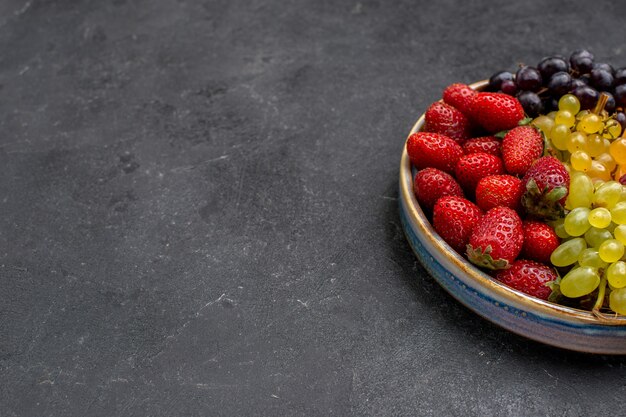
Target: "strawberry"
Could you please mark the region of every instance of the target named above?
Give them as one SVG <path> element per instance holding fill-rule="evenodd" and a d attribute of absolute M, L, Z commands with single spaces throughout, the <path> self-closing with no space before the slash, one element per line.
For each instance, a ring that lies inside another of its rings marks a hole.
<path fill-rule="evenodd" d="M 472 138 L 466 141 L 462 145 L 465 153 L 467 154 L 479 152 L 483 152 L 491 154 L 496 156 L 501 157 L 501 141 L 494 136 L 486 136 L 484 137 Z"/>
<path fill-rule="evenodd" d="M 495 270 L 508 268 L 512 262 L 516 259 L 520 252 L 523 244 L 524 235 L 523 234 L 522 222 L 519 216 L 513 209 L 500 206 L 489 210 L 476 225 L 472 231 L 467 249 L 467 255 L 470 261 L 479 266 Z"/>
<path fill-rule="evenodd" d="M 455 250 L 459 253 L 463 253 L 466 246 L 474 226 L 482 216 L 482 211 L 474 203 L 464 198 L 456 196 L 445 196 L 436 201 L 433 211 L 433 226 L 436 232 Z"/>
<path fill-rule="evenodd" d="M 474 98 L 478 93 L 478 92 L 472 89 L 467 85 L 459 83 L 456 83 L 446 87 L 443 93 L 443 100 L 445 103 L 454 107 L 469 117 L 471 114 L 472 105 Z"/>
<path fill-rule="evenodd" d="M 467 139 L 471 136 L 471 128 L 469 119 L 460 111 L 453 107 L 441 101 L 437 101 L 429 107 L 425 114 L 425 122 L 424 131 L 427 132 L 439 133 L 447 136 L 462 144 Z"/>
<path fill-rule="evenodd" d="M 545 300 L 547 300 L 552 291 L 548 283 L 557 279 L 557 275 L 554 269 L 544 264 L 530 260 L 519 259 L 513 262 L 510 268 L 498 271 L 495 276 L 496 279 L 513 288 L 532 296 Z"/>
<path fill-rule="evenodd" d="M 524 191 L 523 183 L 519 178 L 509 175 L 490 175 L 481 179 L 476 186 L 475 197 L 476 203 L 483 211 L 487 211 L 492 208 L 499 206 L 504 206 L 515 210 L 519 213 L 521 210 L 521 197 Z"/>
<path fill-rule="evenodd" d="M 417 199 L 422 206 L 428 210 L 432 210 L 437 200 L 442 197 L 448 195 L 452 195 L 462 197 L 464 196 L 461 187 L 452 176 L 445 172 L 435 168 L 426 168 L 417 172 L 414 179 L 414 191 Z"/>
<path fill-rule="evenodd" d="M 550 264 L 550 256 L 555 249 L 560 245 L 560 241 L 553 228 L 547 224 L 539 221 L 527 220 L 523 221 L 524 241 L 521 253 L 522 258 L 528 259 L 547 264 Z"/>
<path fill-rule="evenodd" d="M 541 220 L 554 220 L 563 216 L 565 200 L 568 194 L 570 179 L 569 173 L 563 164 L 556 158 L 552 156 L 544 156 L 535 161 L 525 174 L 522 180 L 525 191 L 522 197 L 522 204 L 529 215 Z"/>
<path fill-rule="evenodd" d="M 444 135 L 435 133 L 418 132 L 409 136 L 406 146 L 409 157 L 413 165 L 419 169 L 430 167 L 436 168 L 449 173 L 453 173 L 457 161 L 463 153 L 462 147 L 452 139 Z"/>
<path fill-rule="evenodd" d="M 496 156 L 488 154 L 483 152 L 479 152 L 461 156 L 458 160 L 455 169 L 455 176 L 462 187 L 469 195 L 473 195 L 477 184 L 484 177 L 490 175 L 503 174 L 504 172 L 502 160 Z"/>
<path fill-rule="evenodd" d="M 510 130 L 503 138 L 501 151 L 506 171 L 510 174 L 515 175 L 524 175 L 533 162 L 542 155 L 544 148 L 544 140 L 539 130 L 532 126 L 519 126 Z"/>
<path fill-rule="evenodd" d="M 471 109 L 471 117 L 479 124 L 489 132 L 494 133 L 514 128 L 524 117 L 524 111 L 519 101 L 515 98 L 502 93 L 484 92 L 480 92 L 473 98 Z"/>

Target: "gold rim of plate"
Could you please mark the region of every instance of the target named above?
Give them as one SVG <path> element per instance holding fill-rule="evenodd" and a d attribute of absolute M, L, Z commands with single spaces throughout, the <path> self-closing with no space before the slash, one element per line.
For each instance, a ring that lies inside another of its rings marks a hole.
<path fill-rule="evenodd" d="M 590 311 L 573 308 L 542 300 L 525 294 L 497 281 L 477 268 L 446 244 L 437 234 L 421 209 L 413 193 L 413 181 L 410 161 L 405 146 L 403 150 L 401 161 L 401 172 L 400 191 L 407 204 L 407 214 L 412 224 L 417 225 L 418 231 L 430 244 L 445 255 L 448 261 L 452 263 L 467 275 L 474 283 L 491 291 L 510 303 L 520 305 L 529 310 L 542 315 L 564 318 L 565 317 L 582 323 L 601 324 L 615 326 L 626 326 L 626 316 L 619 316 L 608 314 L 596 315 Z M 421 130 L 424 124 L 424 114 L 422 114 L 410 131 L 409 136 Z M 476 90 L 481 90 L 489 83 L 486 79 L 469 85 Z"/>

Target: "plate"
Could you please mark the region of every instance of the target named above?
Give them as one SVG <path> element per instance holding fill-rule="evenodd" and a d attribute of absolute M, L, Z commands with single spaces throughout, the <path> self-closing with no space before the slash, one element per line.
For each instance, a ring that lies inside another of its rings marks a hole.
<path fill-rule="evenodd" d="M 399 179 L 399 209 L 402 226 L 407 239 L 413 251 L 424 267 L 447 292 L 468 308 L 484 318 L 510 331 L 533 340 L 557 347 L 584 352 L 604 354 L 626 354 L 626 320 L 617 320 L 613 322 L 604 322 L 590 312 L 560 305 L 532 297 L 498 282 L 474 266 L 450 247 L 435 231 L 419 205 L 413 193 L 413 172 L 405 146 L 401 157 Z M 409 135 L 422 130 L 424 123 L 423 114 L 414 125 Z M 473 89 L 480 90 L 486 86 L 487 81 L 481 81 L 470 85 Z"/>

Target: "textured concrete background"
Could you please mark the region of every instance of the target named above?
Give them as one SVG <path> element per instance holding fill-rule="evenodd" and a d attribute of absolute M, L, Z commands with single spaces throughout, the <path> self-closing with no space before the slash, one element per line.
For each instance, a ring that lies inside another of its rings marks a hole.
<path fill-rule="evenodd" d="M 542 56 L 588 46 L 600 59 L 626 66 L 624 2 L 540 2 L 241 0 L 113 0 L 101 1 L 1 0 L 0 5 L 0 416 L 355 416 L 610 415 L 623 413 L 626 403 L 626 359 L 570 353 L 528 341 L 495 327 L 453 301 L 416 262 L 401 232 L 397 211 L 397 171 L 404 140 L 416 117 L 452 82 L 472 82 L 521 62 L 536 63 Z"/>

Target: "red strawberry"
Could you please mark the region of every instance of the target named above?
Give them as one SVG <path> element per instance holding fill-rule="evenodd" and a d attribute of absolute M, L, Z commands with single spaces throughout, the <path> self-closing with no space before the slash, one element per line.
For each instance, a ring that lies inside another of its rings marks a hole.
<path fill-rule="evenodd" d="M 557 275 L 553 268 L 538 262 L 530 260 L 519 259 L 513 262 L 509 269 L 498 271 L 495 276 L 501 282 L 513 288 L 530 295 L 547 301 L 552 291 L 548 283 L 557 279 Z"/>
<path fill-rule="evenodd" d="M 443 134 L 451 138 L 460 143 L 462 143 L 471 136 L 471 128 L 469 119 L 460 111 L 444 102 L 439 101 L 432 104 L 425 113 L 425 122 L 424 131 Z"/>
<path fill-rule="evenodd" d="M 524 237 L 524 241 L 521 253 L 522 257 L 546 264 L 550 264 L 550 256 L 555 249 L 560 245 L 560 241 L 553 228 L 547 224 L 539 221 L 527 220 L 523 222 Z"/>
<path fill-rule="evenodd" d="M 436 168 L 449 173 L 453 173 L 457 161 L 463 153 L 462 147 L 452 139 L 444 135 L 434 133 L 418 132 L 409 136 L 406 146 L 409 157 L 413 165 L 420 169 L 428 167 Z"/>
<path fill-rule="evenodd" d="M 482 92 L 476 95 L 472 103 L 471 112 L 471 117 L 488 131 L 494 133 L 514 128 L 524 117 L 524 111 L 519 101 L 515 98 L 502 93 Z"/>
<path fill-rule="evenodd" d="M 482 210 L 486 211 L 498 206 L 504 206 L 515 210 L 519 213 L 521 210 L 521 198 L 524 191 L 523 183 L 519 178 L 509 175 L 491 175 L 483 178 L 479 181 L 476 187 L 476 203 Z"/>
<path fill-rule="evenodd" d="M 433 226 L 436 232 L 455 250 L 459 253 L 463 253 L 471 235 L 472 229 L 481 217 L 483 212 L 472 202 L 464 198 L 456 196 L 444 196 L 437 201 L 433 210 Z"/>
<path fill-rule="evenodd" d="M 520 253 L 523 243 L 524 236 L 523 233 L 522 222 L 518 214 L 512 209 L 500 206 L 489 210 L 476 225 L 473 230 L 467 248 L 467 255 L 470 261 L 479 266 L 496 270 L 510 268 L 510 263 L 514 261 Z"/>
<path fill-rule="evenodd" d="M 568 171 L 562 163 L 556 158 L 552 156 L 544 156 L 535 161 L 525 174 L 522 180 L 525 189 L 522 199 L 522 204 L 528 214 L 539 219 L 548 220 L 553 220 L 563 216 L 563 207 L 568 193 L 570 178 Z"/>
<path fill-rule="evenodd" d="M 448 86 L 443 93 L 443 101 L 459 110 L 467 116 L 471 116 L 471 110 L 473 101 L 478 92 L 472 89 L 467 85 L 458 83 Z"/>
<path fill-rule="evenodd" d="M 461 156 L 458 160 L 455 169 L 455 176 L 462 187 L 469 195 L 473 195 L 479 181 L 484 177 L 489 175 L 504 174 L 503 165 L 501 159 L 496 156 L 481 152 Z"/>
<path fill-rule="evenodd" d="M 503 138 L 501 151 L 506 171 L 513 175 L 524 175 L 533 162 L 542 155 L 544 148 L 544 140 L 539 130 L 532 126 L 519 126 L 510 130 Z"/>
<path fill-rule="evenodd" d="M 414 191 L 417 199 L 422 206 L 429 210 L 432 210 L 437 200 L 442 197 L 448 195 L 452 195 L 462 197 L 464 196 L 461 187 L 452 176 L 445 172 L 435 168 L 425 168 L 416 174 L 414 180 Z"/>
<path fill-rule="evenodd" d="M 497 156 L 501 158 L 501 141 L 494 136 L 488 136 L 484 137 L 472 138 L 464 142 L 463 147 L 465 153 L 467 154 L 479 152 L 483 152 Z"/>

